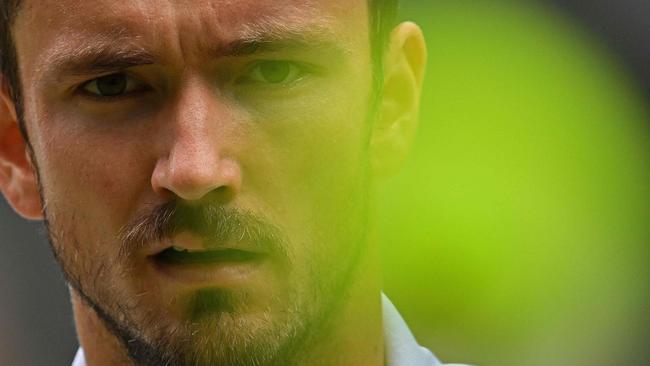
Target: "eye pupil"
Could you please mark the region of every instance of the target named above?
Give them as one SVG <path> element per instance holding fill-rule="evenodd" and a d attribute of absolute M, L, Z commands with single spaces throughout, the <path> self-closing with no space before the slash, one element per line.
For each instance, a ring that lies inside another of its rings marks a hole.
<path fill-rule="evenodd" d="M 274 61 L 270 61 L 264 63 L 260 65 L 260 72 L 266 81 L 270 83 L 279 83 L 285 80 L 289 75 L 291 71 L 291 66 L 288 62 Z"/>
<path fill-rule="evenodd" d="M 127 84 L 127 80 L 126 75 L 122 74 L 112 74 L 97 79 L 97 89 L 101 94 L 103 96 L 115 96 L 123 94 L 126 90 Z"/>

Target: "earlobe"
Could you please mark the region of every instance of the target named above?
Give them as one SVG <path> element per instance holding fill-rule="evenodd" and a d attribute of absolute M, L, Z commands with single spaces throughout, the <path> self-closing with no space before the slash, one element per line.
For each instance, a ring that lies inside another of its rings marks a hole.
<path fill-rule="evenodd" d="M 37 220 L 43 218 L 42 209 L 35 169 L 28 154 L 27 146 L 18 126 L 14 105 L 8 93 L 7 88 L 3 86 L 0 98 L 0 189 L 8 202 L 18 214 L 28 219 Z"/>
<path fill-rule="evenodd" d="M 421 30 L 415 23 L 405 22 L 396 27 L 391 34 L 384 63 L 384 80 L 379 102 L 379 115 L 373 130 L 373 134 L 371 142 L 372 160 L 372 165 L 375 176 L 384 177 L 393 175 L 401 166 L 410 149 L 417 125 L 421 91 L 426 61 L 426 48 Z"/>

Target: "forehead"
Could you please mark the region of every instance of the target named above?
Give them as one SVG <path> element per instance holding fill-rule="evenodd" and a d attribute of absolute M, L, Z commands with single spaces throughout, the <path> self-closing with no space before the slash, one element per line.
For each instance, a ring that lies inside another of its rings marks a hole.
<path fill-rule="evenodd" d="M 201 0 L 194 1 L 180 0 L 133 0 L 125 1 L 103 0 L 24 0 L 13 28 L 21 64 L 26 53 L 38 52 L 38 57 L 47 59 L 47 55 L 99 41 L 113 41 L 117 43 L 125 40 L 168 51 L 175 50 L 185 54 L 190 48 L 229 42 L 245 35 L 252 36 L 264 29 L 283 30 L 288 33 L 308 30 L 334 35 L 340 43 L 349 43 L 351 47 L 359 48 L 361 40 L 367 40 L 369 31 L 367 2 L 363 0 Z"/>
<path fill-rule="evenodd" d="M 366 2 L 362 0 L 345 1 L 339 0 L 197 0 L 193 1 L 181 0 L 131 0 L 125 1 L 103 0 L 23 0 L 19 15 L 20 20 L 47 30 L 52 26 L 62 29 L 75 29 L 88 27 L 99 30 L 114 30 L 115 26 L 126 30 L 146 25 L 151 26 L 168 22 L 175 22 L 180 25 L 185 21 L 190 21 L 196 24 L 210 25 L 225 32 L 235 29 L 242 25 L 256 20 L 278 18 L 282 20 L 308 20 L 319 17 L 328 17 L 344 21 L 357 18 L 365 9 Z"/>

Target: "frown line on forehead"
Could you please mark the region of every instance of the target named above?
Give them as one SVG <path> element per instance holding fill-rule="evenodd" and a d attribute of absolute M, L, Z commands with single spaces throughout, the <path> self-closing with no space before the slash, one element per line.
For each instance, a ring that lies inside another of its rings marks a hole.
<path fill-rule="evenodd" d="M 223 57 L 240 57 L 264 53 L 288 51 L 313 51 L 333 59 L 350 54 L 351 50 L 336 32 L 331 19 L 324 17 L 311 18 L 289 17 L 269 17 L 241 24 L 236 32 L 228 32 L 233 35 L 215 34 L 210 41 L 197 41 L 198 52 L 207 59 Z M 95 32 L 89 31 L 81 37 L 70 38 L 64 37 L 47 51 L 40 69 L 40 78 L 56 79 L 70 75 L 88 75 L 156 63 L 169 63 L 173 57 L 169 57 L 169 50 L 174 47 L 152 39 L 124 28 L 120 31 L 110 34 L 100 31 Z M 180 60 L 187 55 L 180 54 Z M 186 48 L 178 49 L 183 53 Z"/>

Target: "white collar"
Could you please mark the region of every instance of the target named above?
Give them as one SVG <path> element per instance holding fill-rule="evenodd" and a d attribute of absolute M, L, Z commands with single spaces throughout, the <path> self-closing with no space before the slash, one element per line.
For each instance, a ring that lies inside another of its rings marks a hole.
<path fill-rule="evenodd" d="M 385 360 L 385 366 L 442 366 L 435 356 L 427 349 L 419 345 L 405 322 L 397 310 L 388 298 L 382 293 L 382 299 L 384 330 Z"/>

